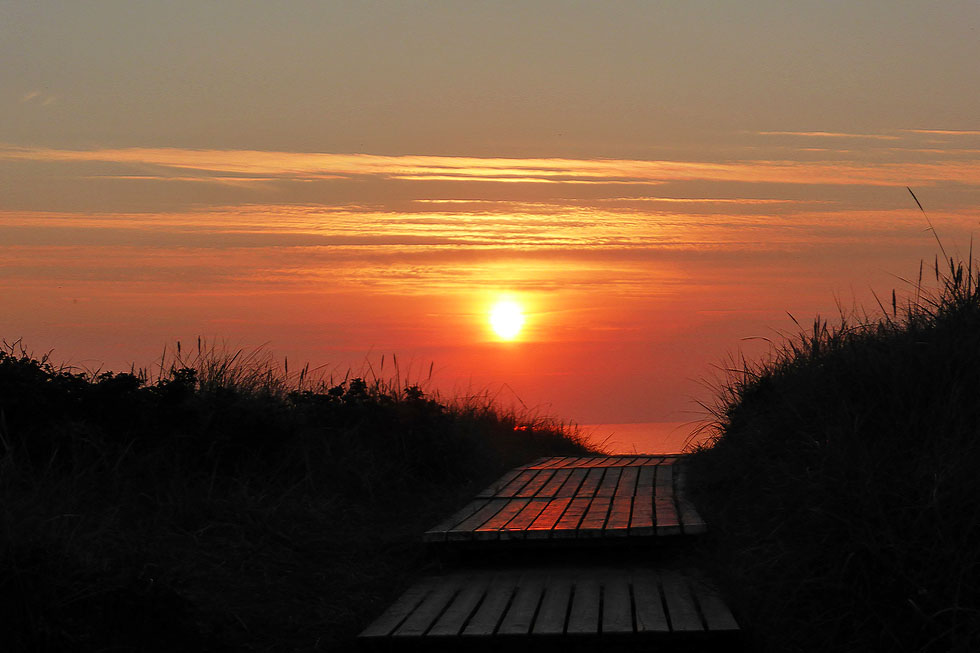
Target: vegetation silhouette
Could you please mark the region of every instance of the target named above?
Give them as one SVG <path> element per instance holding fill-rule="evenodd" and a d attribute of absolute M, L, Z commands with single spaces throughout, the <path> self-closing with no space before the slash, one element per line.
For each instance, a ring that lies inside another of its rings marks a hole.
<path fill-rule="evenodd" d="M 853 321 L 842 317 L 835 327 L 817 317 L 810 328 L 776 349 L 769 360 L 732 369 L 714 407 L 716 436 L 692 456 L 690 485 L 695 500 L 711 529 L 701 555 L 725 590 L 758 651 L 980 651 L 980 355 L 980 277 L 972 257 L 965 263 L 937 256 L 933 268 L 936 285 L 929 291 L 923 287 L 922 269 L 903 308 L 895 296 L 878 318 Z"/>
<path fill-rule="evenodd" d="M 588 450 L 576 428 L 497 406 L 488 392 L 448 403 L 428 394 L 421 383 L 403 381 L 397 367 L 390 380 L 350 374 L 338 381 L 316 377 L 307 368 L 292 375 L 265 351 L 230 351 L 201 342 L 190 354 L 179 345 L 163 356 L 157 372 L 88 373 L 52 364 L 49 356 L 32 356 L 16 341 L 0 350 L 0 608 L 5 616 L 6 650 L 208 650 L 215 651 L 333 649 L 350 645 L 351 638 L 432 561 L 425 557 L 418 535 L 510 467 L 545 454 L 581 453 Z"/>

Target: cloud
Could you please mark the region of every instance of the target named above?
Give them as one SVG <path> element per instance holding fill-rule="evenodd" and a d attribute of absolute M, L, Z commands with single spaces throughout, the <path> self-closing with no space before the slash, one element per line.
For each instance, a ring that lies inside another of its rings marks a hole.
<path fill-rule="evenodd" d="M 806 137 L 829 138 L 850 138 L 861 139 L 884 140 L 899 140 L 900 136 L 881 134 L 869 134 L 838 132 L 816 131 L 758 131 L 753 133 L 758 135 L 775 136 L 791 136 Z"/>
<path fill-rule="evenodd" d="M 41 106 L 48 106 L 53 104 L 59 100 L 57 96 L 37 90 L 32 90 L 23 94 L 20 99 L 21 103 L 28 104 L 37 104 Z"/>
<path fill-rule="evenodd" d="M 962 136 L 980 136 L 980 130 L 953 130 L 931 129 L 907 129 L 902 131 L 910 133 L 937 135 Z"/>
<path fill-rule="evenodd" d="M 283 181 L 375 178 L 383 180 L 504 183 L 639 184 L 658 184 L 682 181 L 712 181 L 816 185 L 821 184 L 879 186 L 926 185 L 945 181 L 975 185 L 980 178 L 980 161 L 912 163 L 866 163 L 851 161 L 815 161 L 763 160 L 719 162 L 655 160 L 537 158 L 491 158 L 414 155 L 397 156 L 240 150 L 209 150 L 166 148 L 135 148 L 80 150 L 8 146 L 0 146 L 0 159 L 76 163 L 109 163 L 160 167 L 159 178 L 188 176 L 189 170 L 217 182 L 227 182 L 229 176 L 243 175 L 270 178 Z"/>

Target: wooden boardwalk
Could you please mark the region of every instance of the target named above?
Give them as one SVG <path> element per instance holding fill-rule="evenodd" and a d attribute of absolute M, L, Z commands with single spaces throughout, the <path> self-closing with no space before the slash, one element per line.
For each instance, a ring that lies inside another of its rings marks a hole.
<path fill-rule="evenodd" d="M 707 527 L 685 495 L 682 456 L 546 457 L 510 471 L 459 511 L 423 535 L 433 545 L 479 545 L 503 555 L 498 566 L 486 562 L 423 579 L 410 588 L 360 635 L 360 642 L 368 647 L 398 650 L 480 648 L 495 650 L 506 643 L 533 648 L 600 650 L 650 644 L 653 650 L 738 650 L 741 639 L 737 622 L 715 588 L 695 570 L 680 568 L 663 549 L 642 549 L 647 553 L 614 563 L 615 554 L 597 555 L 595 548 L 577 550 L 583 545 L 610 546 L 627 541 L 637 544 L 684 540 L 704 532 Z M 564 544 L 566 553 L 561 560 L 531 556 L 528 549 L 547 542 Z"/>
<path fill-rule="evenodd" d="M 512 470 L 481 493 L 462 509 L 426 533 L 426 541 L 519 540 L 563 540 L 600 537 L 623 538 L 703 533 L 706 525 L 679 489 L 684 484 L 683 472 L 675 469 L 676 457 L 651 456 L 617 457 L 547 458 Z"/>

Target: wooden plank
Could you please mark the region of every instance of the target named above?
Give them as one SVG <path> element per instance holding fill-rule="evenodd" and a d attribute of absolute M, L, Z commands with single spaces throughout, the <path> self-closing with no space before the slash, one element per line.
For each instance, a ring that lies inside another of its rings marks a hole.
<path fill-rule="evenodd" d="M 703 631 L 704 627 L 686 579 L 674 570 L 667 570 L 660 573 L 663 592 L 671 625 L 672 632 L 690 632 Z"/>
<path fill-rule="evenodd" d="M 587 498 L 573 498 L 558 521 L 554 525 L 551 531 L 551 536 L 565 538 L 576 536 L 576 531 L 592 500 Z"/>
<path fill-rule="evenodd" d="M 536 495 L 539 491 L 551 478 L 554 474 L 554 470 L 548 470 L 542 469 L 514 496 L 519 497 L 531 497 Z"/>
<path fill-rule="evenodd" d="M 491 579 L 483 600 L 479 607 L 465 627 L 462 633 L 463 636 L 488 636 L 493 634 L 503 618 L 513 596 L 517 580 L 516 575 L 511 573 L 494 575 Z"/>
<path fill-rule="evenodd" d="M 628 576 L 623 571 L 603 573 L 602 629 L 602 633 L 630 633 L 634 632 L 629 580 Z"/>
<path fill-rule="evenodd" d="M 620 467 L 625 467 L 631 465 L 636 459 L 636 457 L 624 456 L 626 457 L 621 457 L 614 461 L 611 466 Z"/>
<path fill-rule="evenodd" d="M 549 459 L 549 461 L 547 464 L 540 466 L 543 468 L 553 469 L 563 467 L 568 461 L 575 457 L 567 457 L 557 456 Z"/>
<path fill-rule="evenodd" d="M 620 497 L 625 496 L 630 497 L 634 496 L 637 486 L 640 468 L 636 467 L 632 467 L 623 469 L 615 491 L 613 496 Z"/>
<path fill-rule="evenodd" d="M 636 622 L 636 632 L 641 633 L 661 633 L 670 632 L 669 624 L 663 606 L 662 597 L 656 574 L 650 570 L 638 570 L 633 572 L 632 579 L 633 598 Z"/>
<path fill-rule="evenodd" d="M 545 539 L 549 537 L 551 532 L 573 500 L 569 497 L 563 497 L 551 500 L 536 519 L 530 524 L 526 530 L 526 537 L 529 539 Z"/>
<path fill-rule="evenodd" d="M 689 535 L 700 534 L 707 531 L 707 525 L 687 497 L 686 492 L 685 471 L 682 466 L 678 466 L 674 475 L 675 495 L 680 523 L 683 533 Z"/>
<path fill-rule="evenodd" d="M 571 579 L 566 576 L 549 577 L 546 583 L 544 593 L 532 631 L 534 635 L 560 635 L 564 633 L 566 617 L 571 596 L 572 586 Z"/>
<path fill-rule="evenodd" d="M 529 503 L 530 499 L 512 499 L 505 505 L 494 515 L 480 526 L 475 529 L 474 534 L 475 538 L 479 540 L 489 540 L 498 539 L 499 535 L 498 532 L 518 514 L 522 511 L 525 506 Z"/>
<path fill-rule="evenodd" d="M 480 574 L 469 578 L 461 578 L 458 582 L 461 588 L 459 592 L 446 609 L 427 633 L 425 637 L 451 637 L 459 635 L 467 621 L 480 603 L 486 592 L 490 578 L 490 574 Z"/>
<path fill-rule="evenodd" d="M 525 574 L 519 579 L 517 589 L 510 607 L 497 632 L 498 635 L 527 635 L 530 631 L 540 602 L 544 591 L 544 574 L 530 572 Z"/>
<path fill-rule="evenodd" d="M 607 468 L 595 496 L 602 497 L 612 497 L 615 493 L 618 483 L 622 473 L 622 470 L 618 468 Z"/>
<path fill-rule="evenodd" d="M 554 497 L 567 480 L 572 473 L 572 469 L 559 469 L 554 471 L 551 479 L 533 496 L 538 497 Z"/>
<path fill-rule="evenodd" d="M 472 539 L 473 533 L 477 528 L 490 519 L 508 504 L 510 503 L 510 499 L 491 499 L 480 509 L 471 516 L 447 531 L 447 540 L 461 540 Z"/>
<path fill-rule="evenodd" d="M 521 466 L 519 467 L 523 469 L 528 469 L 539 468 L 548 461 L 551 460 L 551 457 L 544 456 L 546 457 L 540 457 L 532 462 Z"/>
<path fill-rule="evenodd" d="M 579 467 L 585 461 L 589 460 L 589 458 L 577 457 L 569 457 L 564 460 L 561 465 L 555 467 L 566 468 L 572 468 Z"/>
<path fill-rule="evenodd" d="M 485 506 L 490 501 L 487 499 L 476 499 L 454 514 L 428 531 L 423 536 L 423 540 L 428 541 L 443 541 L 447 539 L 448 531 L 473 515 Z"/>
<path fill-rule="evenodd" d="M 632 510 L 629 527 L 629 536 L 650 536 L 654 534 L 654 510 L 653 503 L 652 488 L 643 488 L 642 493 L 638 488 L 638 493 L 633 501 Z"/>
<path fill-rule="evenodd" d="M 542 469 L 547 468 L 555 462 L 555 457 L 543 457 L 536 460 L 532 463 L 522 466 L 523 469 Z"/>
<path fill-rule="evenodd" d="M 478 498 L 490 498 L 496 495 L 497 492 L 508 485 L 511 481 L 524 471 L 520 467 L 507 472 L 493 483 L 475 496 Z"/>
<path fill-rule="evenodd" d="M 658 466 L 655 485 L 654 507 L 655 511 L 657 535 L 673 535 L 680 534 L 681 530 L 673 494 L 672 466 Z"/>
<path fill-rule="evenodd" d="M 597 578 L 590 574 L 578 579 L 574 586 L 574 591 L 567 626 L 566 633 L 570 635 L 594 635 L 599 633 L 600 605 L 600 586 Z"/>
<path fill-rule="evenodd" d="M 520 490 L 538 474 L 540 470 L 523 470 L 505 486 L 499 490 L 494 496 L 497 498 L 511 498 L 517 495 Z"/>
<path fill-rule="evenodd" d="M 602 535 L 611 504 L 612 500 L 607 497 L 600 497 L 596 496 L 591 502 L 580 523 L 577 528 L 579 537 L 590 537 Z"/>
<path fill-rule="evenodd" d="M 525 532 L 529 527 L 539 516 L 546 507 L 550 504 L 551 500 L 547 499 L 531 499 L 517 515 L 512 519 L 500 530 L 499 535 L 500 539 L 520 539 L 525 536 Z"/>
<path fill-rule="evenodd" d="M 359 636 L 365 638 L 387 637 L 417 608 L 437 584 L 437 579 L 433 577 L 428 577 L 410 587 L 380 616 L 367 627 Z"/>
<path fill-rule="evenodd" d="M 394 632 L 392 636 L 397 638 L 408 637 L 421 637 L 429 630 L 459 590 L 462 577 L 454 576 L 447 576 L 440 578 L 433 589 Z"/>
<path fill-rule="evenodd" d="M 700 606 L 702 615 L 709 631 L 735 631 L 740 630 L 737 622 L 729 609 L 720 596 L 716 588 L 702 579 L 693 579 L 691 584 L 696 600 Z"/>
<path fill-rule="evenodd" d="M 643 466 L 654 466 L 658 464 L 663 460 L 663 456 L 647 456 L 637 463 Z"/>
<path fill-rule="evenodd" d="M 588 470 L 581 468 L 572 469 L 567 481 L 561 486 L 556 494 L 557 497 L 571 497 L 575 496 L 588 473 Z"/>
<path fill-rule="evenodd" d="M 608 536 L 619 537 L 624 537 L 629 534 L 633 497 L 629 496 L 618 496 L 613 498 L 608 517 L 604 527 L 604 534 Z"/>
<path fill-rule="evenodd" d="M 603 468 L 590 468 L 587 473 L 581 484 L 575 494 L 576 497 L 584 497 L 591 498 L 595 493 L 605 472 Z"/>

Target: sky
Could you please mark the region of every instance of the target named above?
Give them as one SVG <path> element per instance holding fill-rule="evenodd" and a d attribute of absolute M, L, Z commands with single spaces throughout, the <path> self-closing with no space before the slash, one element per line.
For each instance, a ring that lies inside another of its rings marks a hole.
<path fill-rule="evenodd" d="M 975 2 L 285 2 L 216 2 L 0 2 L 0 337 L 92 370 L 149 366 L 166 346 L 206 338 L 335 372 L 380 370 L 382 355 L 448 398 L 486 392 L 535 411 L 584 424 L 679 423 L 700 419 L 731 359 L 764 357 L 773 342 L 818 315 L 877 310 L 876 298 L 909 291 L 922 259 L 931 262 L 939 247 L 906 187 L 914 189 L 948 250 L 968 254 L 980 195 L 980 6 Z M 520 305 L 525 321 L 515 339 L 505 341 L 490 326 L 491 307 L 504 298 Z"/>

